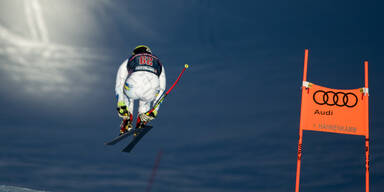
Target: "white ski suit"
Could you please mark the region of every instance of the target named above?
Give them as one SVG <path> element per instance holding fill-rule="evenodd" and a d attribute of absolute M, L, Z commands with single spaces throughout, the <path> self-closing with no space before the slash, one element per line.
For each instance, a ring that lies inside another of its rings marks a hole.
<path fill-rule="evenodd" d="M 165 90 L 166 86 L 166 77 L 164 67 L 160 62 L 160 61 L 157 57 L 147 53 L 140 53 L 142 54 L 137 54 L 124 61 L 120 66 L 117 73 L 115 91 L 118 102 L 122 101 L 127 105 L 127 109 L 133 114 L 134 100 L 139 100 L 138 114 L 147 113 L 151 108 L 151 104 L 154 105 L 156 101 L 160 98 Z M 159 106 L 154 110 L 158 110 L 160 106 Z"/>

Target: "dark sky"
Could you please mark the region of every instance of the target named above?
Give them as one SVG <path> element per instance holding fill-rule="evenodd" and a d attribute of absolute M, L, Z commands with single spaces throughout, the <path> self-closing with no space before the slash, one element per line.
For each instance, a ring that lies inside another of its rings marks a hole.
<path fill-rule="evenodd" d="M 174 0 L 116 1 L 0 0 L 0 185 L 18 186 L 54 192 L 145 191 L 158 151 L 163 153 L 152 191 L 252 192 L 257 191 L 270 192 L 293 191 L 295 186 L 297 148 L 304 49 L 309 48 L 308 80 L 323 86 L 341 89 L 363 88 L 364 73 L 363 62 L 369 60 L 371 159 L 371 192 L 384 191 L 384 146 L 383 137 L 384 94 L 380 85 L 384 82 L 382 60 L 384 29 L 382 25 L 383 3 L 378 1 L 281 1 L 238 1 L 200 0 L 180 1 Z M 120 152 L 128 140 L 110 148 L 103 143 L 117 135 L 120 122 L 115 110 L 114 83 L 118 67 L 138 44 L 147 44 L 165 65 L 168 89 L 187 62 L 190 67 L 162 105 L 157 119 L 151 123 L 154 127 L 130 154 Z M 324 191 L 364 191 L 364 137 L 313 132 L 304 132 L 301 191 L 319 192 Z"/>

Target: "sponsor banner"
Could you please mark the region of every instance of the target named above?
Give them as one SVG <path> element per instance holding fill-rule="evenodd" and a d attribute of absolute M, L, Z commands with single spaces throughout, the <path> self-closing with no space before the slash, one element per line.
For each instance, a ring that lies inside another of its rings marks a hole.
<path fill-rule="evenodd" d="M 301 129 L 306 130 L 329 132 L 336 133 L 368 136 L 368 128 L 366 123 L 368 122 L 367 115 L 368 96 L 362 88 L 358 89 L 350 89 L 344 90 L 327 88 L 311 83 L 309 87 L 303 87 L 302 98 L 301 121 Z"/>

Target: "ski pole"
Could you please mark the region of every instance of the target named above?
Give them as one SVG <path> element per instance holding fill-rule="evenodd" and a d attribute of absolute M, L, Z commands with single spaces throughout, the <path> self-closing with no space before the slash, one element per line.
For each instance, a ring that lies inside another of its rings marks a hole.
<path fill-rule="evenodd" d="M 164 100 L 165 98 L 170 92 L 178 82 L 186 69 L 189 67 L 188 64 L 185 64 L 183 69 L 179 75 L 177 79 L 173 84 L 168 90 L 167 92 L 163 93 L 163 96 L 161 96 L 152 109 L 148 112 L 147 111 L 147 115 L 148 115 L 154 111 Z"/>

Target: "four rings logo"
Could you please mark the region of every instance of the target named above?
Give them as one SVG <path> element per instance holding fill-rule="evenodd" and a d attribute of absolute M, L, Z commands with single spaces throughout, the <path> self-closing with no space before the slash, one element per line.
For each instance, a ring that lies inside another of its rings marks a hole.
<path fill-rule="evenodd" d="M 313 95 L 313 99 L 315 103 L 319 105 L 323 105 L 325 104 L 329 106 L 333 106 L 335 105 L 341 107 L 345 106 L 349 107 L 353 107 L 357 105 L 358 101 L 358 97 L 353 93 L 349 93 L 339 92 L 328 91 L 318 90 Z"/>

